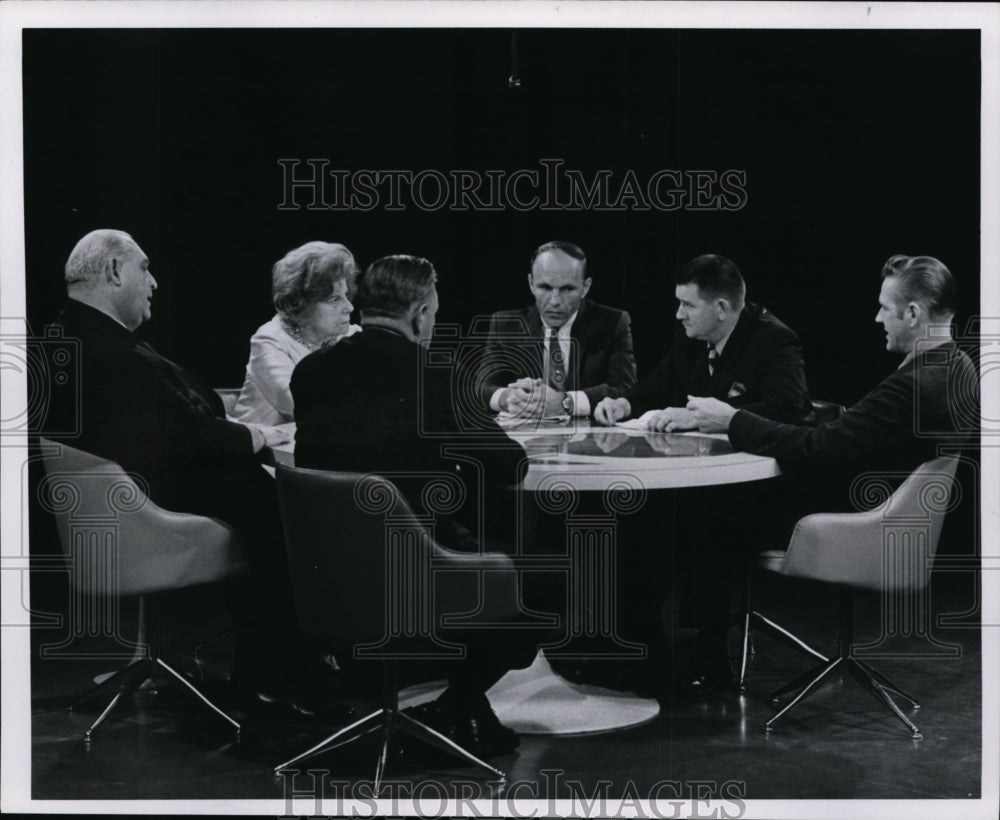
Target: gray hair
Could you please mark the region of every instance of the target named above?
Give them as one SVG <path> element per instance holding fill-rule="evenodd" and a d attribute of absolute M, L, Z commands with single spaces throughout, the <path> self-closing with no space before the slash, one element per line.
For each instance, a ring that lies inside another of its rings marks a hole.
<path fill-rule="evenodd" d="M 346 280 L 348 295 L 353 295 L 357 269 L 354 257 L 343 244 L 312 241 L 290 251 L 272 267 L 272 295 L 275 308 L 283 317 L 293 321 L 311 305 L 329 298 L 332 294 L 336 283 L 341 280 Z"/>
<path fill-rule="evenodd" d="M 948 268 L 936 258 L 928 256 L 910 256 L 898 254 L 889 258 L 884 265 L 882 271 L 882 279 L 893 278 L 899 282 L 898 295 L 902 303 L 917 302 L 923 303 L 932 319 L 954 316 L 956 297 L 956 287 L 954 279 Z"/>
<path fill-rule="evenodd" d="M 370 264 L 361 279 L 358 294 L 358 302 L 362 314 L 369 317 L 378 316 L 397 319 L 406 317 L 412 306 L 429 300 L 438 277 L 433 266 L 427 259 L 408 255 L 393 255 L 381 258 Z"/>
<path fill-rule="evenodd" d="M 84 283 L 97 283 L 100 279 L 105 262 L 110 258 L 118 256 L 124 257 L 137 248 L 137 244 L 129 234 L 123 231 L 114 229 L 97 229 L 87 234 L 77 242 L 66 262 L 64 272 L 66 286 Z"/>

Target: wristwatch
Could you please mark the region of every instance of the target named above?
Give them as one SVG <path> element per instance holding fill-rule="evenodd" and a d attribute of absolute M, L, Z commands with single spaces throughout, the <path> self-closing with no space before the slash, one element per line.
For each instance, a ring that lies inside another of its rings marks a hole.
<path fill-rule="evenodd" d="M 562 408 L 565 414 L 572 417 L 574 413 L 574 402 L 572 397 L 569 393 L 565 393 L 562 400 Z"/>

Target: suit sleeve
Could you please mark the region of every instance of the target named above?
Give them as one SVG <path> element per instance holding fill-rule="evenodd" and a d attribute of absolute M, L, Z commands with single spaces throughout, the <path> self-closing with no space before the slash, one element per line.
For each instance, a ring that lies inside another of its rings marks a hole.
<path fill-rule="evenodd" d="M 625 392 L 624 397 L 630 402 L 633 418 L 638 416 L 650 409 L 659 409 L 670 405 L 672 394 L 671 388 L 677 380 L 677 367 L 675 353 L 673 349 L 657 365 L 653 371 L 631 389 Z"/>
<path fill-rule="evenodd" d="M 730 401 L 734 406 L 767 418 L 790 423 L 799 422 L 808 411 L 808 391 L 806 383 L 802 348 L 796 334 L 783 327 L 759 357 L 760 361 L 751 398 L 741 401 L 740 397 Z"/>
<path fill-rule="evenodd" d="M 102 380 L 109 400 L 121 408 L 120 415 L 108 418 L 112 427 L 104 438 L 118 442 L 128 464 L 136 457 L 139 463 L 154 465 L 161 470 L 182 470 L 231 467 L 240 468 L 255 460 L 251 432 L 244 425 L 228 421 L 215 415 L 212 408 L 182 390 L 169 375 L 138 355 L 128 355 L 119 370 Z"/>
<path fill-rule="evenodd" d="M 797 468 L 837 467 L 867 462 L 873 453 L 906 448 L 913 439 L 913 381 L 901 375 L 887 379 L 835 421 L 816 428 L 805 427 L 774 421 L 745 410 L 736 413 L 730 424 L 729 439 L 736 449 L 775 458 L 785 466 Z"/>
<path fill-rule="evenodd" d="M 583 389 L 592 408 L 603 398 L 620 396 L 636 384 L 636 365 L 629 314 L 621 311 L 614 332 L 614 337 L 610 345 L 604 383 Z"/>
<path fill-rule="evenodd" d="M 511 376 L 509 368 L 504 365 L 503 345 L 499 338 L 500 332 L 500 318 L 498 314 L 494 314 L 491 318 L 487 339 L 479 363 L 477 375 L 477 381 L 479 385 L 479 393 L 483 404 L 488 405 L 493 394 L 499 387 L 504 387 L 517 376 Z"/>

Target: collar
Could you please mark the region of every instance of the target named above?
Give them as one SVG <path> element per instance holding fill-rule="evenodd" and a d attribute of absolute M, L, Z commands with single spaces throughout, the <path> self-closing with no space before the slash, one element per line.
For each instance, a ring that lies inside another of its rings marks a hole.
<path fill-rule="evenodd" d="M 83 312 L 102 317 L 107 320 L 112 322 L 130 335 L 134 335 L 135 332 L 127 327 L 117 318 L 101 309 L 81 300 L 71 297 L 67 297 L 66 307 L 78 310 L 82 309 Z"/>
<path fill-rule="evenodd" d="M 579 313 L 579 309 L 568 318 L 568 319 L 558 330 L 556 335 L 558 339 L 563 340 L 571 338 L 572 326 Z M 543 322 L 542 325 L 544 331 L 544 335 L 547 339 L 549 326 Z"/>
<path fill-rule="evenodd" d="M 736 327 L 736 324 L 730 330 L 724 337 L 714 344 L 715 349 L 720 357 L 721 357 L 723 350 Z"/>

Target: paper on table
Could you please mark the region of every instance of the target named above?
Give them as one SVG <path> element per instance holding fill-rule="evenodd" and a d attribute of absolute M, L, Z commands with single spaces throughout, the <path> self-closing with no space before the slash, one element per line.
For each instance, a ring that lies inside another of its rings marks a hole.
<path fill-rule="evenodd" d="M 631 429 L 647 429 L 647 423 L 649 419 L 659 411 L 655 409 L 647 411 L 638 418 L 617 422 L 614 426 Z"/>
<path fill-rule="evenodd" d="M 564 414 L 563 415 L 545 416 L 540 418 L 531 416 L 520 416 L 501 411 L 496 418 L 497 423 L 501 428 L 526 426 L 532 424 L 536 424 L 541 421 L 568 421 L 570 417 Z"/>

